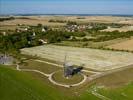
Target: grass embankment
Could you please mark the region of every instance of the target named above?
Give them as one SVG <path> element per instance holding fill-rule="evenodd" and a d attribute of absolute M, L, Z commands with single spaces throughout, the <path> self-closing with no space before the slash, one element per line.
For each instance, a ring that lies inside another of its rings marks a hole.
<path fill-rule="evenodd" d="M 0 100 L 89 100 L 102 100 L 94 95 L 90 92 L 87 91 L 90 90 L 90 85 L 89 87 L 87 86 L 81 94 L 78 94 L 78 90 L 77 93 L 70 89 L 64 91 L 63 87 L 62 89 L 52 85 L 53 84 L 49 84 L 49 82 L 46 82 L 37 77 L 33 77 L 32 74 L 31 74 L 27 72 L 22 72 L 16 71 L 8 67 L 0 65 Z M 112 100 L 133 100 L 133 95 L 132 97 L 133 89 L 133 83 L 129 83 L 131 84 L 121 86 L 116 88 L 111 89 L 107 88 L 100 89 L 99 88 L 97 92 L 104 96 L 105 96 L 111 99 Z M 126 71 L 126 73 L 130 71 Z M 119 76 L 121 75 L 119 72 Z M 77 90 L 76 87 L 75 90 Z M 114 81 L 116 80 L 111 80 Z M 117 76 L 116 78 L 118 78 Z M 125 78 L 124 76 L 123 78 Z M 73 95 L 74 94 L 76 95 Z"/>
<path fill-rule="evenodd" d="M 46 83 L 38 78 L 36 77 L 31 76 L 31 74 L 24 72 L 20 72 L 12 69 L 5 66 L 0 65 L 0 100 L 76 100 L 74 99 L 81 100 L 88 100 L 87 98 L 94 98 L 93 100 L 98 100 L 97 97 L 94 96 L 90 94 L 90 95 L 85 99 L 81 99 L 85 97 L 78 97 L 73 95 L 69 95 L 68 97 L 68 93 L 64 93 L 64 92 L 60 90 L 56 87 L 51 86 L 51 84 Z M 71 94 L 70 92 L 69 94 Z"/>
<path fill-rule="evenodd" d="M 62 93 L 61 93 L 57 90 L 53 88 L 52 88 L 45 83 L 46 82 L 39 81 L 39 80 L 34 78 L 30 75 L 24 72 L 20 72 L 7 68 L 5 68 L 5 66 L 0 65 L 0 99 L 3 100 L 57 100 L 58 97 L 58 100 L 62 100 L 63 96 L 64 97 Z"/>
<path fill-rule="evenodd" d="M 120 87 L 130 82 L 133 82 L 133 69 L 132 65 L 130 66 L 128 66 L 130 67 L 126 69 L 121 71 L 115 72 L 110 74 L 97 79 L 97 80 L 94 81 L 97 83 L 108 87 L 115 88 Z"/>
<path fill-rule="evenodd" d="M 111 100 L 133 100 L 133 94 L 132 96 L 133 90 L 133 83 L 131 83 L 126 86 L 115 89 L 102 89 L 98 92 L 101 94 L 109 98 L 111 98 Z"/>
<path fill-rule="evenodd" d="M 64 84 L 68 84 L 69 85 L 78 83 L 82 81 L 83 80 L 83 76 L 80 74 L 76 74 L 68 78 L 64 77 L 64 75 L 63 70 L 57 72 L 53 75 L 53 79 L 57 82 Z"/>

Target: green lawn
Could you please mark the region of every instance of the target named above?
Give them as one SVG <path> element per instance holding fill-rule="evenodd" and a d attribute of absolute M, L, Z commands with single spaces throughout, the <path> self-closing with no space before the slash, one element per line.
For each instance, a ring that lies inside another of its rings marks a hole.
<path fill-rule="evenodd" d="M 26 63 L 21 65 L 21 68 L 24 69 L 33 69 L 41 71 L 47 74 L 49 74 L 56 71 L 62 69 L 59 67 L 55 66 L 45 63 L 32 60 L 28 60 Z"/>
<path fill-rule="evenodd" d="M 30 75 L 24 72 L 19 72 L 5 67 L 0 65 L 0 100 L 58 100 L 58 99 L 62 100 L 63 96 L 64 97 L 62 93 L 56 89 L 50 87 L 49 85 L 45 84 L 45 82 L 40 81 L 37 79 L 36 79 Z"/>
<path fill-rule="evenodd" d="M 86 91 L 90 89 L 90 86 L 85 86 L 87 87 L 83 89 L 85 90 L 80 93 L 82 94 L 76 94 L 80 91 L 76 91 L 79 89 L 74 88 L 75 90 L 70 89 L 66 89 L 66 90 L 63 88 L 54 86 L 48 82 L 43 81 L 39 78 L 35 77 L 33 77 L 31 73 L 17 71 L 11 68 L 6 66 L 0 65 L 0 100 L 101 100 L 101 99 Z M 106 96 L 112 100 L 133 100 L 133 94 L 132 96 L 133 90 L 133 83 L 131 83 L 127 85 L 124 85 L 118 88 L 108 89 L 102 88 L 104 89 L 99 89 L 98 92 L 103 95 Z"/>
<path fill-rule="evenodd" d="M 75 100 L 75 98 L 79 98 L 76 100 L 89 100 L 87 99 L 82 99 L 82 97 L 78 97 L 71 95 L 69 96 L 67 95 L 63 92 L 52 86 L 51 86 L 46 82 L 42 81 L 35 77 L 32 77 L 31 74 L 29 74 L 25 72 L 21 72 L 17 71 L 5 66 L 0 65 L 0 100 Z M 87 98 L 89 98 L 94 95 L 91 95 Z"/>
<path fill-rule="evenodd" d="M 131 83 L 126 86 L 115 89 L 102 89 L 98 92 L 101 94 L 107 97 L 112 99 L 113 100 L 133 100 L 133 83 Z"/>

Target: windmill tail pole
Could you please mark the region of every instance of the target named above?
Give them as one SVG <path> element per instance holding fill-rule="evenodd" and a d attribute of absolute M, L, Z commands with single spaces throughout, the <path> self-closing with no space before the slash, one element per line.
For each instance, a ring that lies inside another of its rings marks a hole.
<path fill-rule="evenodd" d="M 66 77 L 66 73 L 65 75 L 66 71 L 66 63 L 67 53 L 65 53 L 64 64 L 63 62 L 64 74 L 65 78 Z"/>
<path fill-rule="evenodd" d="M 66 63 L 67 53 L 65 53 L 64 63 L 63 65 L 64 67 Z"/>

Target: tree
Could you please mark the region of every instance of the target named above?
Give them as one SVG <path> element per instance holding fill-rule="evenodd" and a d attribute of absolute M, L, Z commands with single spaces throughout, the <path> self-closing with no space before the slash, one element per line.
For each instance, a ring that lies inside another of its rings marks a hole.
<path fill-rule="evenodd" d="M 37 26 L 38 28 L 39 26 L 39 28 L 43 26 L 43 25 L 39 23 Z"/>

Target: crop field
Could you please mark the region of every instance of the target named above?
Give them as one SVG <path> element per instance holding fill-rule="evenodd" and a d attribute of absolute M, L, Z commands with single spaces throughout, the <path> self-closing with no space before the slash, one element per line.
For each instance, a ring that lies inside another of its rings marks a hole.
<path fill-rule="evenodd" d="M 31 17 L 23 17 L 25 18 L 18 17 L 14 17 L 17 18 L 13 20 L 9 20 L 1 22 L 0 23 L 0 30 L 8 29 L 7 30 L 9 29 L 14 30 L 19 26 L 16 26 L 20 24 L 27 25 L 35 25 L 33 26 L 40 24 L 48 26 L 62 26 L 67 24 L 65 23 L 61 23 L 55 22 L 57 23 L 49 22 L 50 18 L 46 17 L 47 18 L 43 17 L 45 18 L 37 17 L 29 16 Z"/>
<path fill-rule="evenodd" d="M 0 22 L 0 23 L 2 26 L 5 25 L 16 25 L 20 24 L 29 25 L 36 25 L 40 23 L 41 24 L 49 26 L 61 26 L 66 24 L 62 23 L 57 23 L 47 22 L 49 21 L 44 19 L 46 18 L 42 19 L 37 19 L 31 18 L 27 19 L 23 19 L 19 18 L 21 19 L 16 19 L 8 21 Z"/>
<path fill-rule="evenodd" d="M 11 20 L 0 22 L 0 30 L 7 29 L 7 30 L 9 29 L 14 30 L 16 29 L 18 24 L 31 25 L 36 25 L 40 23 L 40 24 L 48 26 L 62 26 L 66 25 L 66 23 L 50 22 L 49 21 L 49 20 L 53 20 L 68 21 L 74 21 L 80 23 L 87 23 L 91 22 L 102 23 L 112 23 L 125 24 L 129 24 L 133 25 L 133 17 L 121 17 L 105 16 L 84 16 L 84 18 L 80 18 L 80 16 L 13 16 L 16 18 L 13 20 Z M 128 28 L 124 28 L 121 30 L 128 30 Z M 109 30 L 111 30 L 110 28 Z M 114 30 L 113 28 L 112 30 Z M 130 28 L 129 29 L 130 31 Z"/>
<path fill-rule="evenodd" d="M 45 45 L 44 46 L 40 46 L 36 47 L 28 48 L 21 49 L 22 54 L 32 55 L 33 56 L 37 56 L 39 57 L 61 62 L 64 62 L 64 58 L 66 54 L 67 56 L 67 62 L 71 63 L 75 65 L 84 65 L 85 68 L 88 68 L 100 71 L 104 71 L 109 70 L 126 66 L 131 65 L 133 64 L 132 59 L 133 59 L 133 55 L 132 53 L 120 52 L 116 52 L 110 51 L 100 50 L 85 48 L 67 47 L 63 46 Z"/>
<path fill-rule="evenodd" d="M 120 39 L 122 38 L 117 38 L 119 39 L 115 39 L 102 42 L 94 42 L 90 41 L 89 43 L 89 41 L 85 42 L 79 41 L 62 41 L 58 43 L 55 43 L 55 45 L 64 46 L 77 47 L 84 47 L 84 45 L 85 44 L 89 44 L 86 46 L 85 47 L 90 48 L 94 48 L 107 47 L 114 44 L 119 43 L 130 39 L 127 38 L 123 39 L 125 38 Z"/>
<path fill-rule="evenodd" d="M 132 39 L 118 43 L 108 46 L 107 47 L 107 48 L 111 48 L 121 50 L 126 50 L 133 51 L 133 39 Z"/>
<path fill-rule="evenodd" d="M 124 32 L 129 31 L 133 31 L 133 26 L 123 26 L 125 27 L 117 28 L 108 28 L 100 31 L 109 31 L 110 32 L 115 31 Z"/>
<path fill-rule="evenodd" d="M 14 30 L 18 27 L 16 25 L 0 25 L 0 30 Z"/>
<path fill-rule="evenodd" d="M 111 23 L 126 24 L 133 24 L 133 17 L 120 17 L 106 16 L 86 16 L 82 17 L 78 16 L 56 16 L 51 19 L 53 19 L 58 18 L 62 20 L 74 21 L 84 23 L 91 22 L 106 23 Z M 50 16 L 49 18 L 51 18 Z"/>

